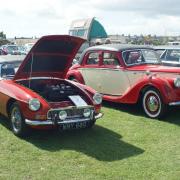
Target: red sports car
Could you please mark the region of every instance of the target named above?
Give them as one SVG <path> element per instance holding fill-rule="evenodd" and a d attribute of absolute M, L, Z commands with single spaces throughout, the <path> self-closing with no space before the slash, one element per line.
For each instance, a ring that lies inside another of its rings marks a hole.
<path fill-rule="evenodd" d="M 53 128 L 58 127 L 65 130 L 68 129 L 76 129 L 90 127 L 94 124 L 96 120 L 102 116 L 100 112 L 102 97 L 96 91 L 89 87 L 76 83 L 64 79 L 67 71 L 72 62 L 72 61 L 80 46 L 85 41 L 79 38 L 68 36 L 52 35 L 54 36 L 44 36 L 37 42 L 23 61 L 13 79 L 4 78 L 0 80 L 0 113 L 10 118 L 13 133 L 18 136 L 22 136 L 25 135 L 30 127 L 35 128 Z"/>
<path fill-rule="evenodd" d="M 136 103 L 140 100 L 142 104 L 143 109 L 147 116 L 151 118 L 160 118 L 165 112 L 168 106 L 180 106 L 180 68 L 174 67 L 170 67 L 162 66 L 160 61 L 156 53 L 152 48 L 144 46 L 131 45 L 111 44 L 103 45 L 91 47 L 84 51 L 80 59 L 79 64 L 75 65 L 71 67 L 67 74 L 67 79 L 73 80 L 92 87 L 103 95 L 103 99 L 109 101 L 121 103 L 127 103 L 131 104 Z"/>

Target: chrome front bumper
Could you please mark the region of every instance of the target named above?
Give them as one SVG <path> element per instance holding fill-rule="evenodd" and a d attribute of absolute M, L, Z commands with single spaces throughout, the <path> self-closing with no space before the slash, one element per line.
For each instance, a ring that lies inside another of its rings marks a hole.
<path fill-rule="evenodd" d="M 33 120 L 25 119 L 25 123 L 28 125 L 33 126 L 50 125 L 54 125 L 54 122 L 50 120 Z M 84 119 L 79 119 L 73 120 L 75 119 L 70 119 L 62 121 L 57 121 L 57 123 L 58 125 L 63 124 L 74 123 L 79 122 L 92 121 L 91 119 L 87 118 L 82 118 Z M 96 120 L 102 117 L 103 115 L 104 114 L 100 113 L 96 115 L 95 115 L 94 119 Z"/>
<path fill-rule="evenodd" d="M 180 101 L 176 102 L 173 102 L 169 103 L 169 106 L 180 106 Z"/>

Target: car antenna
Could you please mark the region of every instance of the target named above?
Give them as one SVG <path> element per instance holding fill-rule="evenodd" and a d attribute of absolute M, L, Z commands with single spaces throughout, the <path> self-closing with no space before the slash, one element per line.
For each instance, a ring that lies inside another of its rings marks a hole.
<path fill-rule="evenodd" d="M 34 58 L 34 53 L 32 53 L 32 57 L 30 66 L 30 70 L 29 83 L 29 90 L 31 86 L 31 81 L 32 71 Z"/>

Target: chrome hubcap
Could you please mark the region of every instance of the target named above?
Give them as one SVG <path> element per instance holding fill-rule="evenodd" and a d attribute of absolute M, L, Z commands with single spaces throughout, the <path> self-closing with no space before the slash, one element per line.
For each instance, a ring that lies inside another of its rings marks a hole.
<path fill-rule="evenodd" d="M 21 120 L 22 122 L 20 111 L 19 112 L 18 108 L 14 107 L 16 108 L 13 108 L 11 116 L 12 125 L 15 132 L 17 132 L 21 130 Z"/>
<path fill-rule="evenodd" d="M 154 96 L 150 96 L 147 103 L 149 110 L 153 112 L 157 111 L 159 107 L 159 104 L 158 99 Z"/>

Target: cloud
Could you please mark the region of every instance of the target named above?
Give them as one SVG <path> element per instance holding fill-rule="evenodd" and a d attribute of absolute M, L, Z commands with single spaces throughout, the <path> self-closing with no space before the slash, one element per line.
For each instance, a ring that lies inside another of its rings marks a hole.
<path fill-rule="evenodd" d="M 56 12 L 56 10 L 52 7 L 50 8 L 45 8 L 38 11 L 36 13 L 37 18 L 41 18 L 48 19 L 46 18 L 51 19 L 60 19 L 64 17 L 62 16 Z"/>
<path fill-rule="evenodd" d="M 14 1 L 10 0 L 0 0 L 0 16 L 1 18 L 0 31 L 4 31 L 8 37 L 21 36 L 41 36 L 47 34 L 67 34 L 72 20 L 95 17 L 103 24 L 108 34 L 156 34 L 160 35 L 171 34 L 180 34 L 180 27 L 179 23 L 180 19 L 179 2 L 176 0 L 165 0 L 167 1 L 159 0 L 154 1 L 146 0 L 113 0 L 109 1 L 101 0 L 90 0 L 86 1 L 82 0 L 38 0 L 30 0 L 32 1 L 18 0 Z"/>
<path fill-rule="evenodd" d="M 150 0 L 135 0 L 137 1 L 131 0 L 113 0 L 109 1 L 99 0 L 98 1 L 94 0 L 90 0 L 89 5 L 90 3 L 93 8 L 96 8 L 102 11 L 110 11 L 129 12 L 133 12 L 146 16 L 151 14 L 152 16 L 156 15 L 175 15 L 180 16 L 179 5 L 179 1 L 177 0 L 165 0 L 167 1 L 162 0 L 158 0 L 154 1 Z"/>

